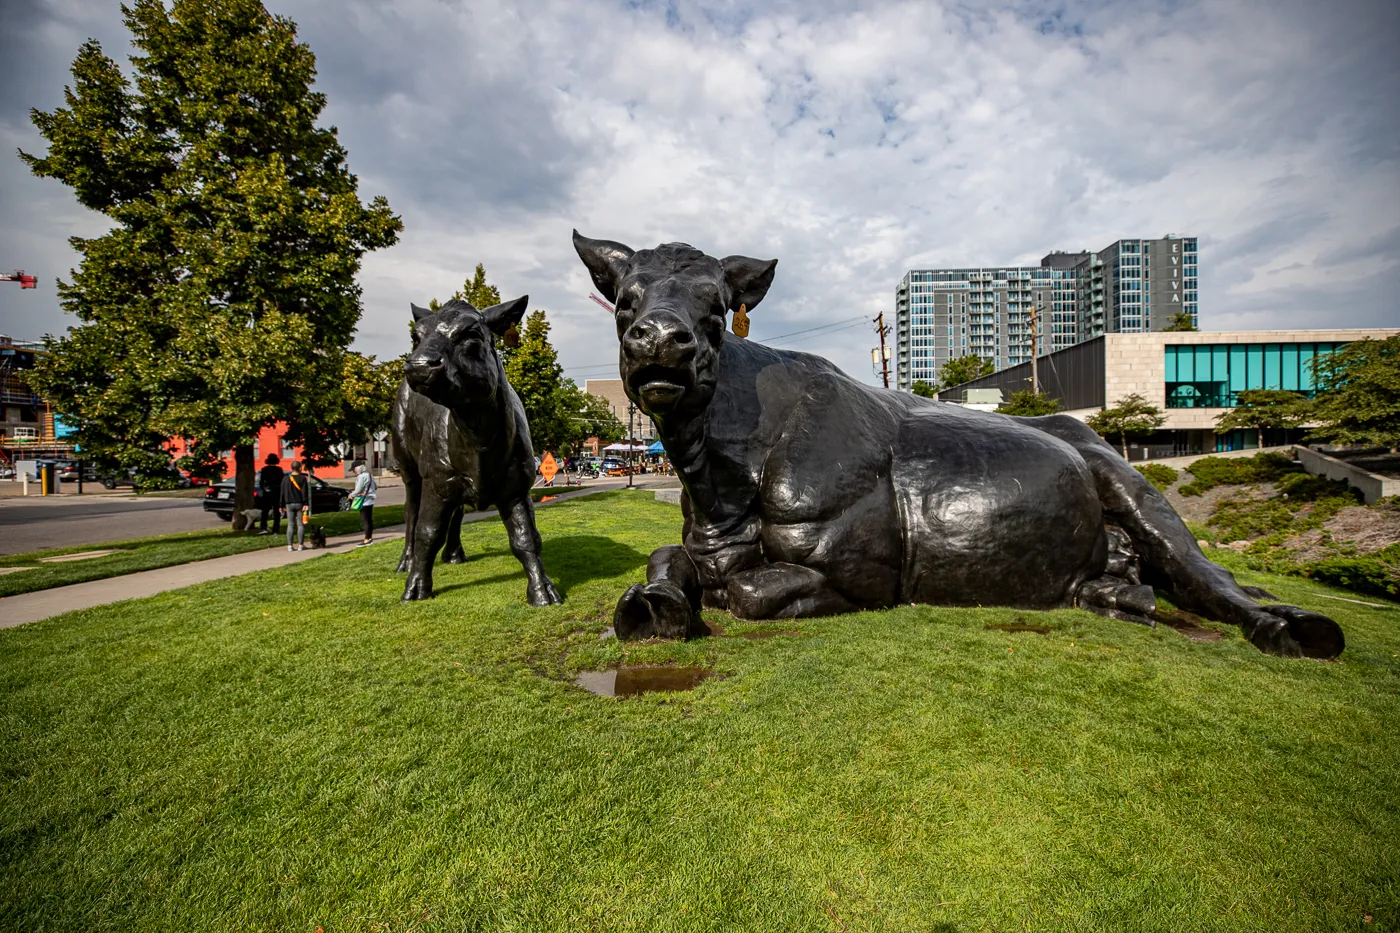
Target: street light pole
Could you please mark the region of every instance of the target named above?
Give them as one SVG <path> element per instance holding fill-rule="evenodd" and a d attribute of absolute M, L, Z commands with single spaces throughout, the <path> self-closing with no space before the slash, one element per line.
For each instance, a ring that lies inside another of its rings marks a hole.
<path fill-rule="evenodd" d="M 633 488 L 633 475 L 635 467 L 633 457 L 633 442 L 632 438 L 633 428 L 633 419 L 635 408 L 635 404 L 629 400 L 628 411 L 629 418 L 628 423 L 628 489 Z"/>

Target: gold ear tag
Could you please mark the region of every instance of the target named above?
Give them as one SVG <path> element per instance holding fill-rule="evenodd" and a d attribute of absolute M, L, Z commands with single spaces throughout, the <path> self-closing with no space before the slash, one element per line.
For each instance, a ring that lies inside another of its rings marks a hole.
<path fill-rule="evenodd" d="M 746 311 L 746 305 L 741 304 L 740 308 L 734 313 L 732 324 L 732 331 L 736 336 L 747 338 L 750 330 L 750 321 Z"/>

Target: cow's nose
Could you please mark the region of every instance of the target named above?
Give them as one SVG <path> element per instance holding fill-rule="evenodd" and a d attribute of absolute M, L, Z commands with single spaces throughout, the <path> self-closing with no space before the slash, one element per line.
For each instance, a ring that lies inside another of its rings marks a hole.
<path fill-rule="evenodd" d="M 696 350 L 694 333 L 683 321 L 668 315 L 647 317 L 634 323 L 625 333 L 623 341 L 625 350 L 632 359 L 649 361 L 671 366 L 687 363 L 695 356 Z"/>
<path fill-rule="evenodd" d="M 405 374 L 410 383 L 423 384 L 432 380 L 443 369 L 443 362 L 440 356 L 421 354 L 417 354 L 410 357 L 405 364 Z"/>

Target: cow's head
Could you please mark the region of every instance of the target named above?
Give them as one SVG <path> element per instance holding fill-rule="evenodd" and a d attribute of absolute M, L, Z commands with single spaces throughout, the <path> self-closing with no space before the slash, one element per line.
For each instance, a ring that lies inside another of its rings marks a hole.
<path fill-rule="evenodd" d="M 491 397 L 499 391 L 505 378 L 494 340 L 520 321 L 528 302 L 528 295 L 480 311 L 461 299 L 449 301 L 435 312 L 411 304 L 415 320 L 412 331 L 413 348 L 405 361 L 405 378 L 411 388 L 437 403 L 450 407 Z"/>
<path fill-rule="evenodd" d="M 718 260 L 686 244 L 673 243 L 638 251 L 612 241 L 587 239 L 574 232 L 572 241 L 599 291 L 614 305 L 620 344 L 620 372 L 628 395 L 648 414 L 659 417 L 702 410 L 713 394 L 727 312 L 759 304 L 772 282 L 777 261 L 734 256 Z"/>

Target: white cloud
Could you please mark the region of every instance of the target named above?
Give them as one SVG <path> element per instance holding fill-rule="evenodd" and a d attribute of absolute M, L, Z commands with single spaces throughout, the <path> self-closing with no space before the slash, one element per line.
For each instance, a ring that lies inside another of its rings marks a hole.
<path fill-rule="evenodd" d="M 954 3 L 532 3 L 336 2 L 290 0 L 271 6 L 295 19 L 319 58 L 321 83 L 366 196 L 386 194 L 407 225 L 398 247 L 366 258 L 360 346 L 383 356 L 403 352 L 406 303 L 450 293 L 478 260 L 508 296 L 525 292 L 551 313 L 562 358 L 578 377 L 604 374 L 616 359 L 615 335 L 569 245 L 570 228 L 642 247 L 682 239 L 718 256 L 738 252 L 781 259 L 775 289 L 753 316 L 755 338 L 890 309 L 895 283 L 912 264 L 1034 262 L 1051 249 L 1098 248 L 1122 236 L 1195 235 L 1201 238 L 1202 320 L 1206 328 L 1394 324 L 1400 276 L 1400 66 L 1391 52 L 1400 36 L 1393 4 L 1174 3 L 965 6 Z M 0 159 L 0 190 L 8 220 L 0 236 L 0 262 L 16 254 L 48 280 L 72 263 L 63 238 L 90 225 L 57 184 L 30 178 L 16 160 Z M 26 96 L 0 108 L 0 144 L 37 146 L 23 109 L 54 106 L 78 40 L 95 33 L 118 55 L 113 14 L 72 5 L 40 9 L 39 48 L 24 59 Z M 0 294 L 0 330 L 26 336 L 63 326 L 48 293 Z M 800 343 L 868 381 L 871 333 L 850 328 Z"/>

